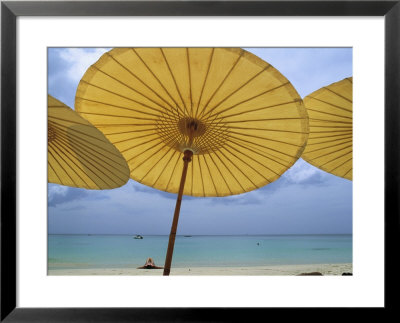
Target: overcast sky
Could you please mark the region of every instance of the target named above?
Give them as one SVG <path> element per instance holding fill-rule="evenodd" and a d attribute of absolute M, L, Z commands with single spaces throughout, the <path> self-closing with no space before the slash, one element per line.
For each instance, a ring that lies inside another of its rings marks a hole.
<path fill-rule="evenodd" d="M 299 159 L 292 168 L 287 171 L 276 181 L 260 189 L 247 193 L 230 197 L 212 198 L 184 197 L 183 199 L 177 234 L 317 234 L 352 233 L 352 182 L 322 171 Z M 100 191 L 74 188 L 53 184 L 48 184 L 48 225 L 50 234 L 68 233 L 83 234 L 169 234 L 176 200 L 176 194 L 165 193 L 145 186 L 130 179 L 127 184 L 117 189 Z M 352 49 L 346 48 L 256 48 L 247 49 L 274 66 L 291 82 L 302 98 L 322 87 L 352 75 Z M 81 78 L 89 66 L 94 63 L 108 49 L 92 48 L 48 48 L 48 93 L 73 108 L 76 89 Z"/>

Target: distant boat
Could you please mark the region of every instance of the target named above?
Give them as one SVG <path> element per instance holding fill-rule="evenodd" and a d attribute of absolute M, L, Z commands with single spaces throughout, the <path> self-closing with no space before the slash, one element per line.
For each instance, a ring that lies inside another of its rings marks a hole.
<path fill-rule="evenodd" d="M 184 235 L 184 237 L 193 237 L 190 235 Z"/>
<path fill-rule="evenodd" d="M 142 239 L 144 238 L 140 235 L 136 235 L 135 237 L 134 235 L 134 239 Z"/>

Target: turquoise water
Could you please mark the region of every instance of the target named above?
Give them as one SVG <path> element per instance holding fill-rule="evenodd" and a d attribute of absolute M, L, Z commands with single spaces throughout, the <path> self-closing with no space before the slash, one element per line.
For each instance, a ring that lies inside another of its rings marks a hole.
<path fill-rule="evenodd" d="M 268 265 L 338 263 L 352 263 L 352 235 L 279 235 L 259 236 L 176 236 L 172 266 L 177 267 L 226 266 L 230 267 Z M 141 241 L 128 235 L 48 235 L 48 269 L 85 268 L 108 268 L 137 267 L 143 265 L 148 257 L 152 257 L 157 265 L 163 266 L 168 242 L 168 236 L 145 236 Z"/>

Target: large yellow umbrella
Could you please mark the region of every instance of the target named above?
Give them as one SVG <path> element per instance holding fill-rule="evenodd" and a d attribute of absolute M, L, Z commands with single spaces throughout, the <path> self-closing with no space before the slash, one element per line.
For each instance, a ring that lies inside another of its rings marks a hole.
<path fill-rule="evenodd" d="M 309 117 L 310 129 L 310 133 L 306 147 L 303 153 L 302 158 L 311 164 L 323 170 L 333 174 L 347 179 L 352 180 L 352 77 L 349 77 L 313 92 L 304 99 L 304 103 L 306 107 Z"/>
<path fill-rule="evenodd" d="M 106 53 L 86 71 L 77 89 L 75 104 L 76 111 L 103 132 L 108 139 L 119 149 L 129 164 L 132 179 L 157 189 L 178 194 L 165 265 L 164 276 L 169 274 L 182 195 L 203 196 L 225 196 L 247 192 L 261 187 L 278 179 L 301 155 L 308 136 L 308 117 L 300 97 L 288 80 L 269 64 L 247 51 L 237 48 L 116 48 Z"/>
<path fill-rule="evenodd" d="M 91 189 L 109 189 L 119 187 L 125 184 L 129 179 L 129 168 L 125 160 L 121 154 L 100 131 L 66 105 L 49 95 L 48 96 L 48 182 L 75 187 Z"/>

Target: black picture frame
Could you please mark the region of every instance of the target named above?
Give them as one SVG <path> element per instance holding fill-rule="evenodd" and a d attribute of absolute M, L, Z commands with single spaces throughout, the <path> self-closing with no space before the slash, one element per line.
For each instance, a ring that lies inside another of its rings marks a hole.
<path fill-rule="evenodd" d="M 392 1 L 379 1 L 132 1 L 73 1 L 69 2 L 51 1 L 5 1 L 1 3 L 1 245 L 1 299 L 0 304 L 1 322 L 143 322 L 168 322 L 205 321 L 220 322 L 247 321 L 259 318 L 267 319 L 265 311 L 274 311 L 287 316 L 287 309 L 199 308 L 16 308 L 17 291 L 16 272 L 16 168 L 16 53 L 16 20 L 18 16 L 384 16 L 385 24 L 385 191 L 385 308 L 366 311 L 369 318 L 383 320 L 382 311 L 397 310 L 397 286 L 399 286 L 399 275 L 396 269 L 396 259 L 398 255 L 400 221 L 399 212 L 400 146 L 399 142 L 400 102 L 400 0 Z M 334 309 L 325 309 L 330 317 L 341 319 Z M 306 309 L 292 309 L 305 313 Z M 313 308 L 313 315 L 319 316 Z"/>

